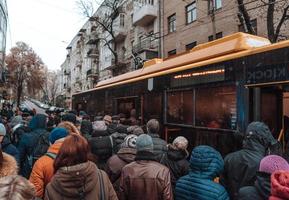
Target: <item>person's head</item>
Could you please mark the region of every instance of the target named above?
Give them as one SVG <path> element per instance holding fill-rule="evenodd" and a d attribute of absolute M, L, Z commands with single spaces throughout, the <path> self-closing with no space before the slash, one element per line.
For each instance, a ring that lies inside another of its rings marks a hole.
<path fill-rule="evenodd" d="M 144 151 L 149 152 L 153 152 L 153 144 L 152 137 L 146 134 L 141 134 L 141 135 L 137 137 L 136 142 L 136 146 L 137 152 Z"/>
<path fill-rule="evenodd" d="M 146 127 L 147 125 L 147 130 L 149 134 L 158 134 L 159 130 L 159 124 L 158 120 L 154 119 L 152 119 L 148 121 Z"/>
<path fill-rule="evenodd" d="M 181 136 L 177 136 L 179 137 L 175 138 L 172 144 L 173 149 L 180 151 L 181 151 L 185 152 L 188 157 L 189 154 L 187 150 L 188 145 L 188 141 L 185 137 Z"/>
<path fill-rule="evenodd" d="M 132 132 L 133 134 L 138 136 L 142 134 L 144 134 L 144 132 L 142 128 L 140 127 L 136 127 Z"/>
<path fill-rule="evenodd" d="M 82 120 L 80 130 L 81 134 L 86 135 L 92 135 L 93 129 L 92 123 L 90 121 L 86 120 Z"/>
<path fill-rule="evenodd" d="M 289 165 L 287 161 L 283 158 L 281 156 L 275 155 L 271 155 L 264 157 L 261 161 L 259 167 L 259 171 L 262 172 L 269 173 L 267 174 L 272 174 L 276 171 L 280 170 L 289 171 Z"/>
<path fill-rule="evenodd" d="M 63 143 L 55 160 L 54 164 L 54 168 L 55 172 L 60 168 L 62 167 L 66 167 L 76 165 L 82 163 L 84 163 L 88 161 L 89 151 L 89 147 L 88 143 L 86 139 L 80 135 L 73 134 L 68 136 L 67 136 Z"/>
<path fill-rule="evenodd" d="M 136 148 L 136 144 L 137 136 L 132 134 L 131 135 L 127 135 L 124 139 L 123 143 L 122 144 L 122 148 L 134 148 L 134 149 Z"/>
<path fill-rule="evenodd" d="M 0 144 L 2 142 L 4 137 L 5 137 L 6 133 L 6 128 L 4 124 L 0 123 Z"/>
<path fill-rule="evenodd" d="M 21 176 L 15 175 L 11 175 L 13 176 L 7 176 L 0 179 L 0 200 L 32 200 L 35 196 L 35 189 L 34 187 L 28 180 Z"/>
<path fill-rule="evenodd" d="M 119 115 L 113 115 L 112 118 L 112 123 L 117 124 L 121 123 L 120 122 L 120 118 Z"/>
<path fill-rule="evenodd" d="M 79 131 L 73 123 L 66 121 L 59 123 L 57 127 L 61 127 L 67 129 L 69 132 L 69 134 L 76 134 L 80 135 L 80 132 Z"/>
<path fill-rule="evenodd" d="M 72 113 L 66 113 L 68 114 L 64 114 L 61 119 L 63 123 L 64 122 L 67 121 L 68 122 L 72 122 L 70 123 L 76 124 L 76 119 L 77 121 L 76 115 Z"/>
<path fill-rule="evenodd" d="M 62 128 L 56 127 L 58 128 L 54 128 L 49 135 L 49 140 L 50 144 L 53 144 L 59 141 L 63 141 L 65 137 L 69 134 L 68 130 L 64 128 Z"/>
<path fill-rule="evenodd" d="M 37 114 L 34 116 L 33 117 L 29 123 L 29 127 L 33 130 L 40 129 L 46 129 L 47 127 L 47 116 L 43 114 Z"/>
<path fill-rule="evenodd" d="M 106 124 L 107 125 L 111 124 L 112 122 L 112 117 L 109 115 L 105 115 L 103 119 L 103 120 Z"/>

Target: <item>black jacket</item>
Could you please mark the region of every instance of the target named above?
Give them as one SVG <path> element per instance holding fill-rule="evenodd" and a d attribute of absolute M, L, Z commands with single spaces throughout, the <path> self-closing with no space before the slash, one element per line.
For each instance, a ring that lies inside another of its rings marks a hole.
<path fill-rule="evenodd" d="M 167 149 L 167 142 L 160 138 L 158 134 L 154 134 L 150 133 L 148 134 L 152 137 L 153 145 L 153 152 L 155 155 L 157 160 L 160 161 L 161 158 L 164 153 L 166 153 Z"/>
<path fill-rule="evenodd" d="M 239 191 L 239 193 L 238 200 L 261 200 L 268 199 L 270 195 L 271 187 L 271 181 L 270 179 L 271 175 L 267 173 L 258 172 L 257 174 L 257 178 L 255 182 L 254 186 L 250 186 L 242 187 Z"/>
<path fill-rule="evenodd" d="M 187 155 L 185 151 L 176 150 L 174 149 L 170 146 L 168 146 L 168 151 L 162 157 L 160 161 L 160 163 L 166 166 L 170 169 L 171 178 L 171 182 L 174 189 L 177 180 L 181 177 L 188 174 L 189 170 L 189 163 L 186 159 Z"/>
<path fill-rule="evenodd" d="M 248 186 L 253 186 L 256 179 L 256 173 L 259 167 L 260 160 L 266 155 L 268 148 L 277 142 L 273 137 L 268 127 L 264 123 L 260 122 L 254 122 L 248 125 L 246 132 L 246 136 L 243 143 L 243 149 L 236 152 L 231 153 L 226 156 L 224 160 L 225 165 L 224 167 L 224 171 L 220 179 L 221 184 L 225 186 L 229 194 L 231 199 L 238 199 L 238 192 L 241 187 Z"/>

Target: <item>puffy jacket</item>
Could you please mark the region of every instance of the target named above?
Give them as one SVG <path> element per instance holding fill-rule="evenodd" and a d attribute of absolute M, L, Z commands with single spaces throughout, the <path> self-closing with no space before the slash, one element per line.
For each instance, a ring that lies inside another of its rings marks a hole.
<path fill-rule="evenodd" d="M 118 153 L 109 158 L 109 159 L 107 162 L 106 171 L 113 185 L 115 190 L 119 197 L 119 180 L 121 175 L 121 171 L 123 167 L 130 163 L 134 161 L 136 154 L 136 149 L 130 148 L 121 148 L 118 152 Z"/>
<path fill-rule="evenodd" d="M 255 182 L 254 186 L 250 186 L 242 187 L 239 191 L 238 200 L 259 200 L 268 199 L 270 195 L 271 188 L 270 183 L 271 185 L 270 178 L 271 174 L 259 172 L 257 174 L 257 178 Z"/>
<path fill-rule="evenodd" d="M 72 166 L 60 168 L 56 173 L 49 184 L 47 185 L 45 195 L 45 200 L 58 200 L 62 199 L 69 200 L 81 199 L 90 200 L 100 200 L 101 194 L 100 195 L 101 188 L 100 184 L 101 178 L 103 181 L 103 187 L 105 196 L 105 200 L 116 200 L 118 199 L 111 183 L 106 173 L 98 169 L 94 163 L 89 161 L 87 162 Z"/>
<path fill-rule="evenodd" d="M 164 154 L 160 161 L 160 163 L 166 166 L 170 169 L 171 177 L 171 182 L 174 189 L 177 180 L 181 177 L 189 173 L 189 162 L 186 160 L 187 154 L 185 151 L 177 150 L 173 149 L 169 144 L 167 153 Z"/>
<path fill-rule="evenodd" d="M 36 196 L 43 199 L 44 195 L 45 189 L 47 185 L 51 180 L 52 176 L 53 178 L 54 170 L 53 165 L 55 160 L 47 155 L 44 155 L 36 161 L 33 167 L 29 180 L 34 186 L 36 191 Z M 57 155 L 61 146 L 63 142 L 57 142 L 50 146 L 47 152 L 52 154 Z"/>
<path fill-rule="evenodd" d="M 129 164 L 125 166 L 122 170 L 120 181 L 120 199 L 123 200 L 172 200 L 173 198 L 170 175 L 169 169 L 163 165 L 155 161 L 154 154 L 149 152 L 143 152 L 138 152 L 135 159 L 136 161 Z"/>
<path fill-rule="evenodd" d="M 224 172 L 221 177 L 220 181 L 226 188 L 230 195 L 231 199 L 238 199 L 238 192 L 241 187 L 248 186 L 253 186 L 256 179 L 256 173 L 259 167 L 261 159 L 265 156 L 267 151 L 269 147 L 277 143 L 277 142 L 273 137 L 268 127 L 264 123 L 260 122 L 253 122 L 248 125 L 246 132 L 246 136 L 243 142 L 243 149 L 236 152 L 231 153 L 226 156 L 224 160 L 225 164 L 224 168 Z"/>
<path fill-rule="evenodd" d="M 1 142 L 2 150 L 2 151 L 14 157 L 18 164 L 18 165 L 20 164 L 19 153 L 18 149 L 12 144 L 7 134 L 3 139 L 2 144 Z"/>
<path fill-rule="evenodd" d="M 167 142 L 160 138 L 161 137 L 157 134 L 149 133 L 149 134 L 152 138 L 154 149 L 154 153 L 155 155 L 157 160 L 160 161 L 161 158 L 164 153 L 166 153 L 167 149 Z"/>
<path fill-rule="evenodd" d="M 20 174 L 26 178 L 29 178 L 32 168 L 30 167 L 32 167 L 28 159 L 28 158 L 32 153 L 38 142 L 39 136 L 44 133 L 47 133 L 46 128 L 46 116 L 41 114 L 36 114 L 32 119 L 29 124 L 30 129 L 31 127 L 32 132 L 26 133 L 22 136 L 18 146 L 20 163 L 21 163 L 21 169 Z"/>
<path fill-rule="evenodd" d="M 3 162 L 1 167 L 0 165 L 0 178 L 7 176 L 13 175 L 17 175 L 18 169 L 17 163 L 15 159 L 11 156 L 5 153 L 1 153 L 3 154 Z"/>
<path fill-rule="evenodd" d="M 188 175 L 182 177 L 177 181 L 175 191 L 175 199 L 178 200 L 229 200 L 229 197 L 224 187 L 221 185 L 212 181 L 223 171 L 224 163 L 220 153 L 211 147 L 207 146 L 199 146 L 194 148 L 190 159 L 190 167 L 191 169 Z"/>
<path fill-rule="evenodd" d="M 289 172 L 287 171 L 275 171 L 271 176 L 271 195 L 269 199 L 270 200 L 284 200 L 289 199 Z"/>

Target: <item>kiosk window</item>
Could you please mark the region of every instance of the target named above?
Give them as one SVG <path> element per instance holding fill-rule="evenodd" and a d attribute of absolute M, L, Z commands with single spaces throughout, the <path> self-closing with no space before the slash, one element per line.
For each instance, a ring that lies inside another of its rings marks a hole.
<path fill-rule="evenodd" d="M 167 121 L 168 123 L 187 124 L 193 124 L 193 107 L 194 109 L 193 100 L 193 91 L 178 91 L 176 92 L 169 92 L 167 95 Z"/>
<path fill-rule="evenodd" d="M 195 114 L 196 119 L 195 124 L 200 127 L 216 128 L 223 129 L 236 129 L 236 88 L 233 86 L 225 87 L 206 88 L 202 88 L 196 89 L 196 116 Z"/>

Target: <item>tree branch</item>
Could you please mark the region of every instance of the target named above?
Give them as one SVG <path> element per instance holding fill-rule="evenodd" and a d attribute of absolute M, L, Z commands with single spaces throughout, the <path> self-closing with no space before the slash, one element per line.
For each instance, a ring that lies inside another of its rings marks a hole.
<path fill-rule="evenodd" d="M 285 21 L 289 19 L 289 17 L 287 13 L 289 9 L 289 5 L 286 5 L 288 6 L 284 8 L 282 16 L 276 28 L 276 30 L 274 36 L 274 41 L 275 43 L 278 39 L 280 32 L 281 28 Z"/>

